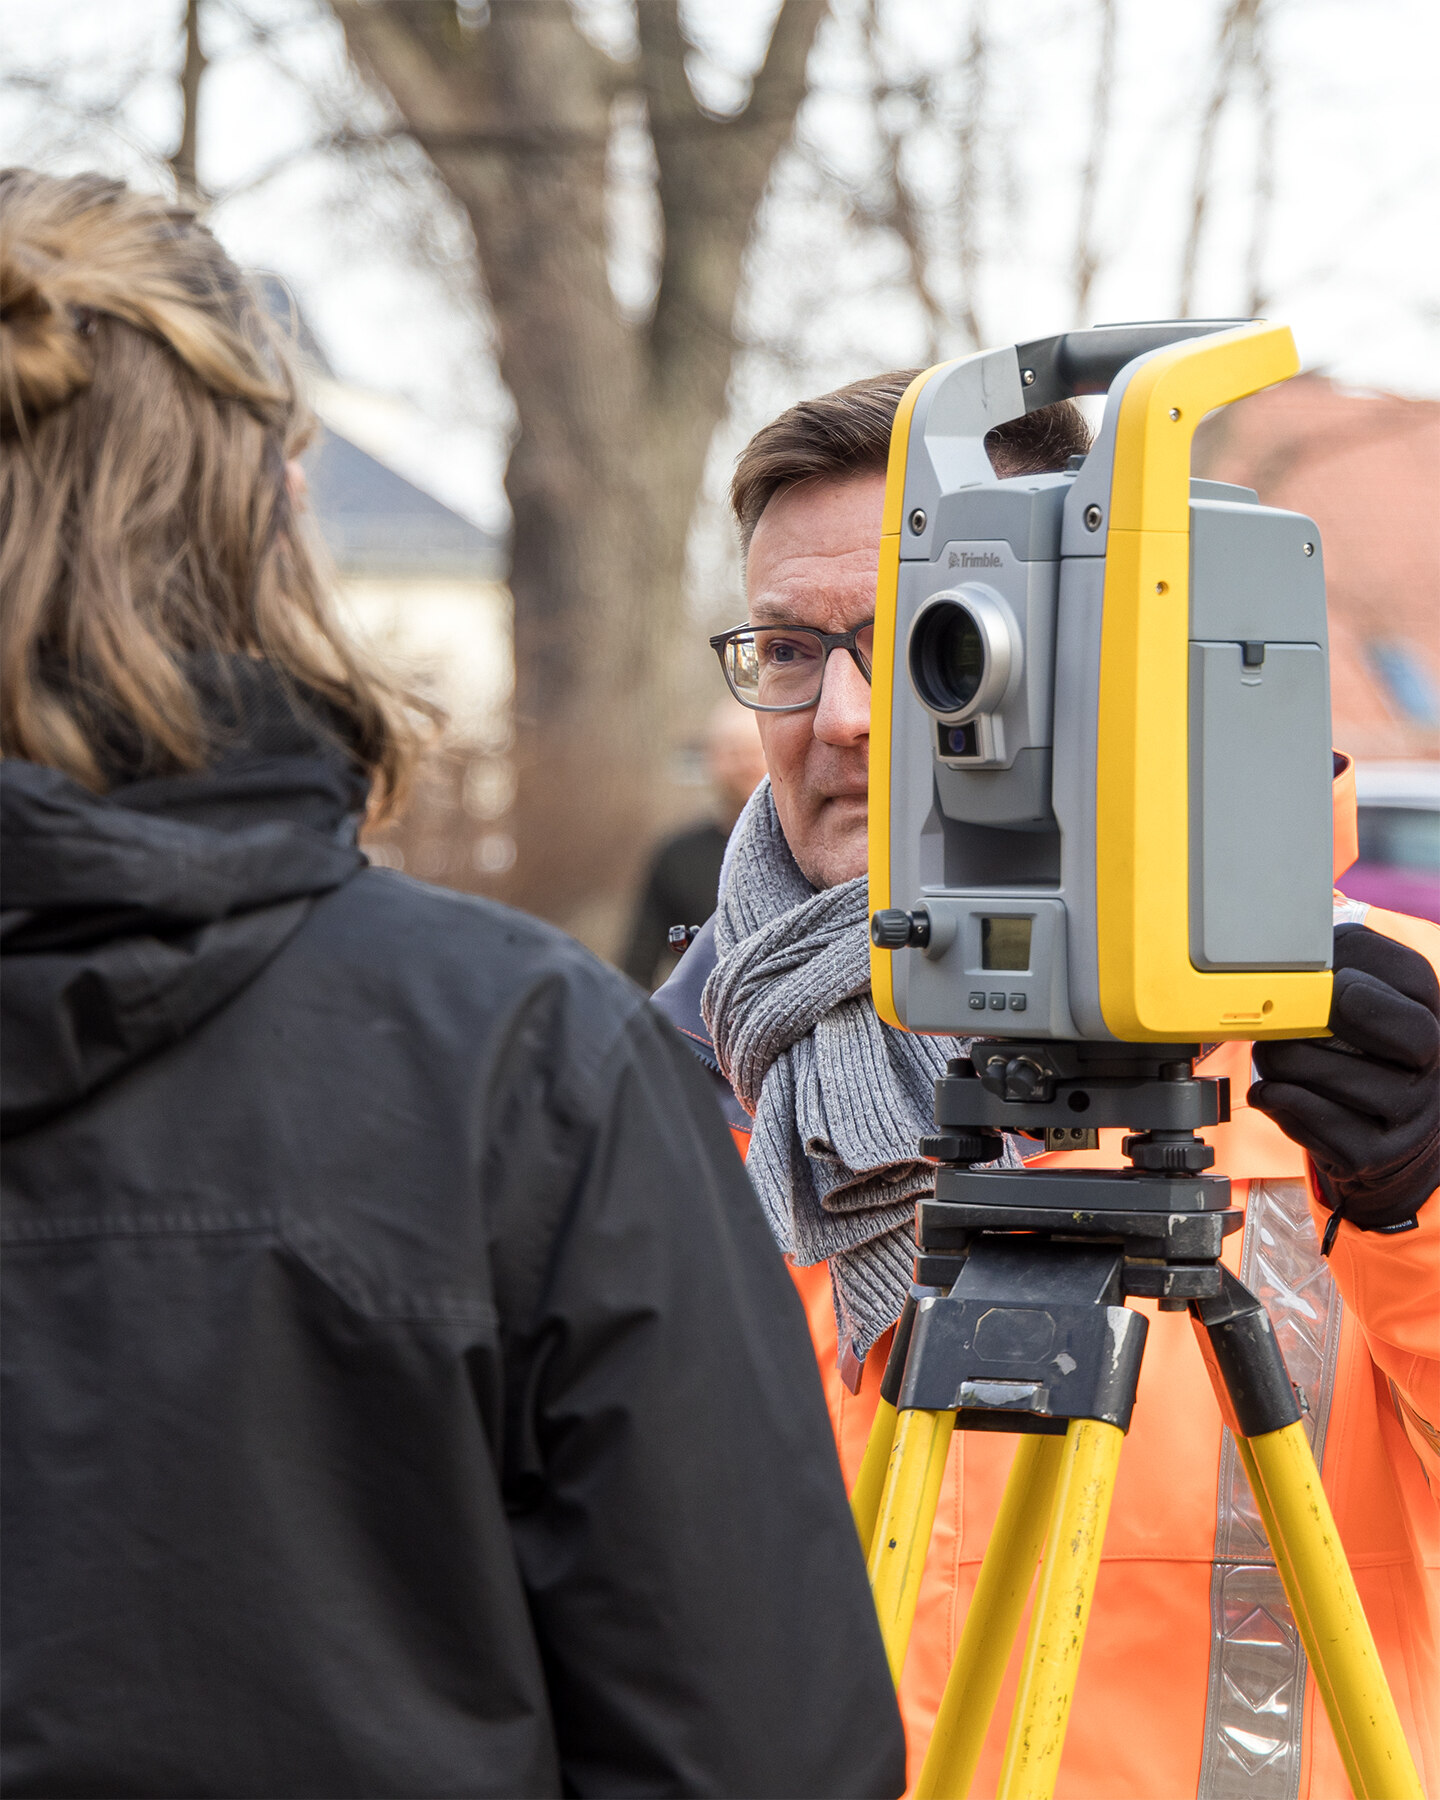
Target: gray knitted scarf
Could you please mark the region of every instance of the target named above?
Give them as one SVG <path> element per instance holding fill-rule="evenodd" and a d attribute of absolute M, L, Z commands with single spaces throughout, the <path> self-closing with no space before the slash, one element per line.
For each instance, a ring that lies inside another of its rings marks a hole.
<path fill-rule="evenodd" d="M 767 779 L 748 802 L 727 847 L 715 926 L 718 960 L 704 990 L 702 1010 L 721 1068 L 754 1123 L 746 1166 L 778 1244 L 800 1266 L 829 1261 L 842 1369 L 851 1371 L 899 1315 L 912 1277 L 914 1202 L 933 1190 L 933 1169 L 914 1154 L 919 1136 L 933 1130 L 933 1081 L 969 1040 L 924 1037 L 895 1030 L 879 1021 L 870 1000 L 867 878 L 861 877 L 818 893 L 802 875 L 785 841 Z M 1008 1138 L 1001 1164 L 1014 1167 L 1020 1160 Z"/>

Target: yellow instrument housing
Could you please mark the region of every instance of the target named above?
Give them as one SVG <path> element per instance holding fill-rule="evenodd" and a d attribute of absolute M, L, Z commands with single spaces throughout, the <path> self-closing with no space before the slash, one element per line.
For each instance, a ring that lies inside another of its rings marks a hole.
<path fill-rule="evenodd" d="M 891 783 L 892 705 L 901 529 L 904 511 L 906 473 L 911 424 L 919 394 L 928 381 L 948 364 L 933 367 L 914 378 L 902 397 L 892 429 L 879 551 L 871 692 L 871 719 L 868 788 L 868 844 L 869 904 L 871 913 L 891 907 Z M 895 1006 L 892 954 L 871 944 L 870 957 L 873 1004 L 880 1019 L 899 1029 L 906 1029 Z"/>
<path fill-rule="evenodd" d="M 1141 359 L 1125 385 L 1118 414 L 1103 585 L 1095 771 L 1094 929 L 1101 1016 L 1113 1038 L 1126 1041 L 1187 1042 L 1322 1035 L 1326 1029 L 1333 981 L 1329 970 L 1200 970 L 1191 961 L 1189 772 L 1190 468 L 1194 430 L 1209 412 L 1296 374 L 1300 363 L 1289 328 L 1257 322 L 1174 343 Z M 892 434 L 877 581 L 869 799 L 870 906 L 873 913 L 911 899 L 892 893 L 891 795 L 897 611 L 912 419 L 922 390 L 952 365 L 944 363 L 916 378 L 901 401 Z M 890 949 L 871 948 L 872 992 L 879 1017 L 900 1028 Z"/>

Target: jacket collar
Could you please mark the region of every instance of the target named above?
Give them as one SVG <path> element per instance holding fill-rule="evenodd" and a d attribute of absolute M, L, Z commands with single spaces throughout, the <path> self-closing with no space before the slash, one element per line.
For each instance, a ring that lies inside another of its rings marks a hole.
<path fill-rule="evenodd" d="M 681 1033 L 702 1061 L 716 1073 L 720 1073 L 710 1034 L 701 1012 L 701 1000 L 706 982 L 718 959 L 713 915 L 700 929 L 669 978 L 652 996 L 652 1003 Z"/>

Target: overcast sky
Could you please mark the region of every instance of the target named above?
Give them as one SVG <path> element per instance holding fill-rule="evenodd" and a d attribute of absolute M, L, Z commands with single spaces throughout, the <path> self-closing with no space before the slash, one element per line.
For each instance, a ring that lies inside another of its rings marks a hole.
<path fill-rule="evenodd" d="M 501 480 L 509 406 L 491 365 L 483 307 L 469 300 L 469 247 L 463 222 L 400 148 L 383 168 L 308 148 L 342 119 L 383 120 L 346 73 L 339 33 L 317 0 L 210 0 L 201 182 L 221 197 L 212 224 L 235 256 L 288 279 L 341 381 L 404 401 L 384 414 L 395 462 L 479 523 L 504 526 Z M 1275 192 L 1261 267 L 1269 315 L 1293 325 L 1304 362 L 1354 385 L 1440 396 L 1440 250 L 1437 245 L 1439 7 L 1434 0 L 1272 0 L 1268 42 L 1276 120 Z M 780 169 L 755 248 L 741 326 L 756 346 L 738 365 L 732 411 L 712 457 L 712 496 L 739 441 L 778 406 L 871 369 L 923 359 L 926 335 L 893 239 L 853 223 L 844 194 L 873 182 L 875 142 L 858 48 L 859 0 L 836 0 L 811 66 L 816 90 L 800 123 L 807 152 Z M 1013 341 L 1076 324 L 1069 274 L 1097 38 L 1095 0 L 1015 0 L 987 7 L 992 44 L 981 122 L 978 309 L 987 341 Z M 60 78 L 63 96 L 24 86 L 0 92 L 0 157 L 65 170 L 96 166 L 153 184 L 176 134 L 180 0 L 0 0 L 7 76 Z M 1089 321 L 1173 315 L 1200 119 L 1211 82 L 1216 0 L 1119 0 L 1119 69 L 1097 221 L 1101 264 Z M 1244 308 L 1258 130 L 1253 95 L 1241 88 L 1225 112 L 1193 311 L 1228 317 Z M 775 0 L 690 0 L 685 13 L 704 51 L 694 70 L 708 102 L 720 109 L 740 103 L 773 14 Z M 885 74 L 894 81 L 956 64 L 978 0 L 886 0 Z M 616 283 L 628 303 L 643 306 L 654 240 L 642 139 L 617 142 Z M 936 203 L 931 219 L 945 283 L 954 119 L 913 130 L 906 167 Z M 620 0 L 586 0 L 590 30 L 623 53 L 629 15 Z M 122 96 L 118 115 L 87 120 L 76 112 Z"/>

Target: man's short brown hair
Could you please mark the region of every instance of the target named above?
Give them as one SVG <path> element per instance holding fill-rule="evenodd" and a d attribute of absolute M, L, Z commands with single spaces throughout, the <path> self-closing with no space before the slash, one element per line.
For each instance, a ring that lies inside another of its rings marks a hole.
<path fill-rule="evenodd" d="M 844 477 L 886 469 L 893 420 L 907 387 L 920 371 L 911 368 L 868 377 L 826 395 L 795 404 L 755 434 L 739 458 L 729 492 L 744 551 L 767 504 L 779 491 L 807 480 Z M 991 431 L 984 441 L 996 474 L 1004 477 L 1063 469 L 1069 457 L 1089 451 L 1090 434 L 1082 413 L 1066 400 L 1036 410 Z"/>

